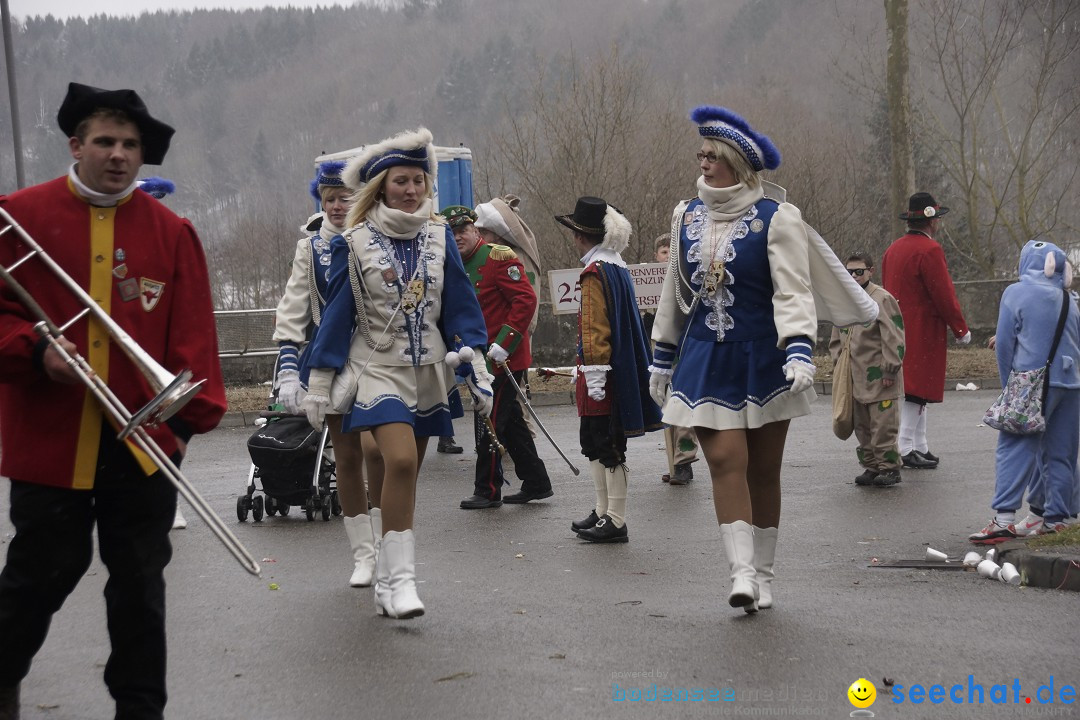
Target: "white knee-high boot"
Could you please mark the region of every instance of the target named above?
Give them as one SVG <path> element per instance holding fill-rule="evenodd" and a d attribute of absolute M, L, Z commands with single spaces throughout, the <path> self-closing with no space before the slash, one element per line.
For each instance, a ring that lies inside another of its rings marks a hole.
<path fill-rule="evenodd" d="M 607 514 L 617 528 L 625 527 L 626 500 L 627 496 L 628 476 L 626 465 L 618 465 L 605 471 L 607 502 Z"/>
<path fill-rule="evenodd" d="M 425 609 L 416 592 L 415 575 L 415 554 L 414 535 L 412 530 L 399 531 L 390 531 L 385 534 L 379 555 L 378 566 L 385 573 L 386 589 L 382 590 L 381 585 L 384 578 L 380 576 L 377 581 L 376 598 L 377 613 L 399 619 L 407 619 L 424 615 Z"/>
<path fill-rule="evenodd" d="M 756 579 L 756 573 L 753 562 L 754 554 L 754 538 L 752 525 L 739 519 L 731 524 L 719 524 L 724 549 L 730 568 L 732 588 L 728 598 L 729 605 L 733 607 L 742 607 L 748 612 L 756 612 L 757 608 L 758 591 Z"/>
<path fill-rule="evenodd" d="M 775 577 L 773 569 L 778 528 L 760 528 L 753 525 L 754 543 L 754 565 L 758 590 L 758 608 L 765 609 L 773 606 L 772 583 Z"/>
<path fill-rule="evenodd" d="M 592 478 L 594 481 L 596 496 L 596 501 L 595 510 L 597 518 L 602 518 L 608 511 L 607 469 L 597 460 L 591 460 L 589 464 Z"/>
<path fill-rule="evenodd" d="M 353 517 L 343 516 L 344 525 L 351 545 L 354 563 L 354 567 L 350 580 L 350 587 L 368 587 L 372 584 L 375 568 L 375 538 L 370 517 L 362 514 Z"/>
<path fill-rule="evenodd" d="M 381 509 L 373 506 L 369 511 L 370 522 L 374 538 L 375 550 L 375 557 L 377 559 L 382 540 L 382 524 Z"/>
<path fill-rule="evenodd" d="M 901 407 L 901 414 L 898 441 L 898 446 L 901 456 L 904 456 L 911 452 L 914 448 L 915 435 L 916 427 L 919 421 L 920 411 L 922 406 L 916 403 L 904 401 Z"/>

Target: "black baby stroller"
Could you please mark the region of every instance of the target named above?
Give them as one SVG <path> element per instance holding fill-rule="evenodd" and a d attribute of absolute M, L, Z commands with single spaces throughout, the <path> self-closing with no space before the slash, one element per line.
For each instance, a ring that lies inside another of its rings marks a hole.
<path fill-rule="evenodd" d="M 327 427 L 320 432 L 313 429 L 305 417 L 279 412 L 265 412 L 266 424 L 256 430 L 248 440 L 248 448 L 252 463 L 249 472 L 245 494 L 237 497 L 237 517 L 240 522 L 245 522 L 250 511 L 255 522 L 260 522 L 265 514 L 287 516 L 292 506 L 302 507 L 309 522 L 319 513 L 324 521 L 342 513 L 336 486 L 336 469 Z M 256 479 L 261 480 L 263 496 L 257 494 Z"/>

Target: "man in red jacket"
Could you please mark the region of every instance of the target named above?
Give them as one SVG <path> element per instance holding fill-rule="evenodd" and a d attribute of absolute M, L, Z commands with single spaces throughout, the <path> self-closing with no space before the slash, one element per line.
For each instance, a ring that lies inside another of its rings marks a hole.
<path fill-rule="evenodd" d="M 510 247 L 483 241 L 475 225 L 477 217 L 473 210 L 464 206 L 451 206 L 442 211 L 454 233 L 457 246 L 471 280 L 486 321 L 489 346 L 487 355 L 493 376 L 493 408 L 490 419 L 498 438 L 512 457 L 516 473 L 522 480 L 521 491 L 502 498 L 501 492 L 504 479 L 501 461 L 485 423 L 477 416 L 475 420 L 477 461 L 473 495 L 461 501 L 461 509 L 482 509 L 498 507 L 503 503 L 518 504 L 551 497 L 553 493 L 545 465 L 539 457 L 515 389 L 508 379 L 507 371 L 513 374 L 520 388 L 524 386 L 525 376 L 532 361 L 528 329 L 535 312 L 538 300 L 521 261 Z"/>
<path fill-rule="evenodd" d="M 909 232 L 892 243 L 882 258 L 882 278 L 885 289 L 897 299 L 903 317 L 906 345 L 902 355 L 905 399 L 902 406 L 898 444 L 904 467 L 916 469 L 934 469 L 940 459 L 929 450 L 926 429 L 927 403 L 942 403 L 945 382 L 947 333 L 950 329 L 960 345 L 970 343 L 971 335 L 963 316 L 947 266 L 943 249 L 935 239 L 942 217 L 950 210 L 940 205 L 929 193 L 919 192 L 910 197 L 908 211 L 898 216 L 907 222 Z"/>
<path fill-rule="evenodd" d="M 116 704 L 116 718 L 162 718 L 166 699 L 165 567 L 171 558 L 170 534 L 178 493 L 149 457 L 117 436 L 117 430 L 57 350 L 32 329 L 36 321 L 6 284 L 0 283 L 0 474 L 10 478 L 10 516 L 15 529 L 0 582 L 0 718 L 19 717 L 19 686 L 45 639 L 51 618 L 90 566 L 95 524 L 100 555 L 109 573 L 104 595 L 112 650 L 103 677 Z M 187 368 L 206 382 L 199 393 L 166 422 L 147 432 L 178 465 L 192 436 L 215 428 L 226 408 L 205 258 L 194 228 L 136 185 L 141 165 L 162 163 L 174 129 L 152 117 L 134 90 L 112 91 L 71 83 L 57 117 L 75 161 L 65 176 L 1 197 L 0 203 L 47 253 L 145 352 L 172 374 Z M 81 354 L 126 408 L 135 413 L 155 395 L 118 342 L 99 322 L 83 317 L 66 328 L 58 342 L 66 351 Z M 86 308 L 41 261 L 33 258 L 11 272 L 56 324 L 64 323 Z M 8 268 L 28 251 L 12 232 L 0 240 L 0 264 Z"/>

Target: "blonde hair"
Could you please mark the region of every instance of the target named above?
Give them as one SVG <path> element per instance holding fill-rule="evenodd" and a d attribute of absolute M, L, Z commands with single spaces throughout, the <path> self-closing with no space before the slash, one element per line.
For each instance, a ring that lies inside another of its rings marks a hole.
<path fill-rule="evenodd" d="M 328 192 L 343 190 L 348 191 L 348 188 L 342 185 L 320 185 L 318 189 L 321 203 L 325 205 Z M 350 196 L 347 200 L 351 200 L 352 194 Z"/>
<path fill-rule="evenodd" d="M 705 143 L 719 159 L 725 162 L 730 168 L 736 180 L 749 188 L 754 188 L 760 185 L 760 177 L 740 150 L 725 142 L 712 138 L 705 138 Z"/>
<path fill-rule="evenodd" d="M 383 191 L 387 175 L 392 168 L 398 166 L 393 166 L 380 172 L 367 183 L 362 186 L 350 199 L 352 204 L 346 219 L 346 226 L 351 228 L 365 221 L 372 208 L 383 199 Z M 425 185 L 425 199 L 433 198 L 433 186 L 432 179 L 428 172 L 424 171 Z M 439 217 L 433 210 L 430 219 L 438 221 Z"/>

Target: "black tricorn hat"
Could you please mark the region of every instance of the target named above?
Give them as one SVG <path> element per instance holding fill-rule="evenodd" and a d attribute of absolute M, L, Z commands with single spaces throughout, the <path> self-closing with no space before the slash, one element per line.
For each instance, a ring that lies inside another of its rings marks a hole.
<path fill-rule="evenodd" d="M 909 206 L 908 211 L 900 214 L 899 218 L 903 220 L 918 220 L 931 219 L 935 217 L 940 217 L 950 212 L 948 207 L 940 206 L 930 193 L 919 192 L 912 195 L 909 199 Z"/>
<path fill-rule="evenodd" d="M 99 108 L 120 110 L 129 116 L 139 129 L 143 148 L 143 164 L 159 165 L 163 162 L 175 130 L 170 126 L 152 117 L 140 96 L 134 90 L 108 90 L 71 82 L 67 94 L 60 107 L 57 117 L 59 128 L 69 137 L 73 137 L 80 122 Z"/>
<path fill-rule="evenodd" d="M 557 222 L 573 230 L 586 234 L 603 236 L 605 234 L 604 221 L 607 209 L 607 202 L 597 197 L 586 196 L 578 198 L 573 215 L 566 215 L 554 216 Z"/>

